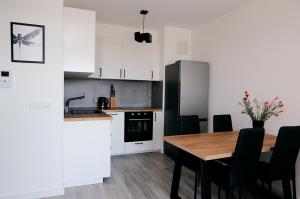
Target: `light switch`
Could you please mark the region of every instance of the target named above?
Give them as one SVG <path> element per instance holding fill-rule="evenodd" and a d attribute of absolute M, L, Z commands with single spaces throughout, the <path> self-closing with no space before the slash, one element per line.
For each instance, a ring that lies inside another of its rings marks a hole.
<path fill-rule="evenodd" d="M 14 75 L 11 71 L 7 70 L 0 70 L 0 88 L 13 88 L 14 84 Z"/>

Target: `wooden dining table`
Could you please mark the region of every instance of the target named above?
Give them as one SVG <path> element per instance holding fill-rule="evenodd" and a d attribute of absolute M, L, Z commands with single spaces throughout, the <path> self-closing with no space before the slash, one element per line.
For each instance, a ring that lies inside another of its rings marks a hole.
<path fill-rule="evenodd" d="M 201 162 L 201 199 L 211 199 L 211 192 L 210 188 L 211 184 L 209 170 L 209 162 L 212 160 L 231 157 L 235 149 L 236 144 L 239 133 L 238 131 L 234 131 L 230 132 L 207 133 L 191 134 L 187 135 L 165 136 L 164 141 L 174 146 L 178 149 L 177 158 L 175 164 L 173 175 L 171 191 L 170 196 L 171 199 L 180 199 L 178 192 L 181 174 L 183 155 L 184 157 L 184 151 L 193 155 L 199 158 Z M 266 152 L 271 151 L 275 144 L 276 140 L 276 136 L 265 134 L 262 152 Z"/>

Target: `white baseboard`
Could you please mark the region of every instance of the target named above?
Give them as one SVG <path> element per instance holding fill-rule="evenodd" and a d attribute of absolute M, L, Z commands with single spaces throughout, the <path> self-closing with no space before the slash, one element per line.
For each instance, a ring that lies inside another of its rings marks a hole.
<path fill-rule="evenodd" d="M 1 194 L 0 199 L 35 199 L 47 197 L 62 195 L 64 195 L 64 188 L 62 187 L 60 188 L 56 188 L 45 190 L 41 190 L 32 192 L 22 193 L 17 193 L 2 195 Z"/>
<path fill-rule="evenodd" d="M 66 188 L 80 186 L 95 184 L 103 183 L 103 178 L 97 178 L 95 179 L 91 179 L 83 180 L 68 182 L 64 182 L 64 187 Z"/>

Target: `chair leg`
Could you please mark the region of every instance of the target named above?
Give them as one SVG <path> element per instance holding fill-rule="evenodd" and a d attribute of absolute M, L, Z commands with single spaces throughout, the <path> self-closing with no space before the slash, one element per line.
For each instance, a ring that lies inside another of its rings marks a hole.
<path fill-rule="evenodd" d="M 234 197 L 233 198 L 234 194 L 234 189 L 232 188 L 228 188 L 230 189 L 226 190 L 226 199 L 233 199 Z"/>
<path fill-rule="evenodd" d="M 230 191 L 228 190 L 226 190 L 226 199 L 230 199 Z"/>
<path fill-rule="evenodd" d="M 201 172 L 200 171 L 201 169 L 199 167 L 198 174 L 198 189 L 200 185 Z M 200 166 L 201 166 L 201 165 L 200 164 Z"/>
<path fill-rule="evenodd" d="M 229 194 L 230 192 L 229 198 L 232 199 L 234 198 L 234 192 L 233 188 L 231 188 Z"/>
<path fill-rule="evenodd" d="M 256 199 L 260 197 L 258 197 L 259 193 L 258 195 L 258 190 L 256 184 L 254 184 L 253 189 L 254 194 L 254 198 L 256 198 Z"/>
<path fill-rule="evenodd" d="M 269 182 L 268 185 L 268 198 L 271 199 L 272 199 L 272 182 Z"/>
<path fill-rule="evenodd" d="M 199 175 L 199 170 L 200 169 L 196 168 L 195 173 L 195 177 L 194 192 L 194 199 L 198 198 L 197 197 L 198 184 L 199 180 L 199 176 L 198 173 Z"/>
<path fill-rule="evenodd" d="M 296 181 L 294 177 L 292 181 L 293 185 L 293 199 L 297 199 L 296 186 Z"/>
<path fill-rule="evenodd" d="M 218 188 L 218 199 L 222 198 L 220 197 L 221 195 L 221 189 L 219 185 Z"/>

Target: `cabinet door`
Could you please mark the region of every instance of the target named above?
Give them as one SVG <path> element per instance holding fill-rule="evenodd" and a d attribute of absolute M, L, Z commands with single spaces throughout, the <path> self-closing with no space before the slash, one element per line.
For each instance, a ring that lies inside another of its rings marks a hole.
<path fill-rule="evenodd" d="M 103 178 L 110 176 L 110 141 L 111 125 L 111 121 L 106 121 L 73 121 L 64 122 L 63 137 L 63 159 L 64 181 L 64 186 L 68 187 L 84 185 L 97 183 L 101 183 Z"/>
<path fill-rule="evenodd" d="M 161 112 L 154 112 L 153 117 L 153 149 L 162 151 L 163 147 L 163 113 Z"/>
<path fill-rule="evenodd" d="M 160 52 L 159 45 L 157 44 L 151 44 L 150 49 L 150 61 L 151 71 L 151 75 L 150 73 L 151 80 L 157 81 L 160 80 L 160 73 L 159 75 L 160 69 Z"/>
<path fill-rule="evenodd" d="M 112 131 L 111 148 L 111 154 L 114 155 L 124 154 L 124 150 L 125 145 L 124 138 L 124 112 L 112 112 L 107 114 L 111 115 L 113 117 L 112 124 Z"/>
<path fill-rule="evenodd" d="M 89 76 L 91 78 L 101 78 L 103 70 L 103 68 L 99 67 L 103 65 L 102 64 L 101 60 L 102 52 L 101 46 L 102 46 L 101 38 L 96 38 L 95 43 L 96 41 L 95 46 L 95 66 L 94 73 Z"/>
<path fill-rule="evenodd" d="M 63 67 L 65 72 L 71 72 L 94 73 L 95 67 L 95 32 L 96 16 L 94 11 L 91 11 L 79 9 L 64 7 L 64 23 L 63 46 Z"/>
<path fill-rule="evenodd" d="M 149 44 L 140 43 L 136 42 L 129 42 L 127 41 L 123 43 L 123 62 L 124 74 L 123 74 L 125 79 L 136 80 L 150 80 L 150 49 Z"/>
<path fill-rule="evenodd" d="M 111 79 L 119 79 L 123 78 L 122 57 L 122 40 L 115 38 L 101 37 L 103 38 L 97 38 L 96 49 L 96 62 L 95 73 L 90 76 L 90 77 L 94 78 Z"/>
<path fill-rule="evenodd" d="M 112 79 L 118 79 L 122 78 L 122 75 L 120 71 L 122 67 L 122 40 L 118 39 L 110 38 L 103 38 L 100 40 L 102 44 L 101 47 L 102 54 L 99 59 L 100 59 L 101 64 L 100 64 L 99 68 L 102 68 L 102 71 L 101 78 Z"/>

